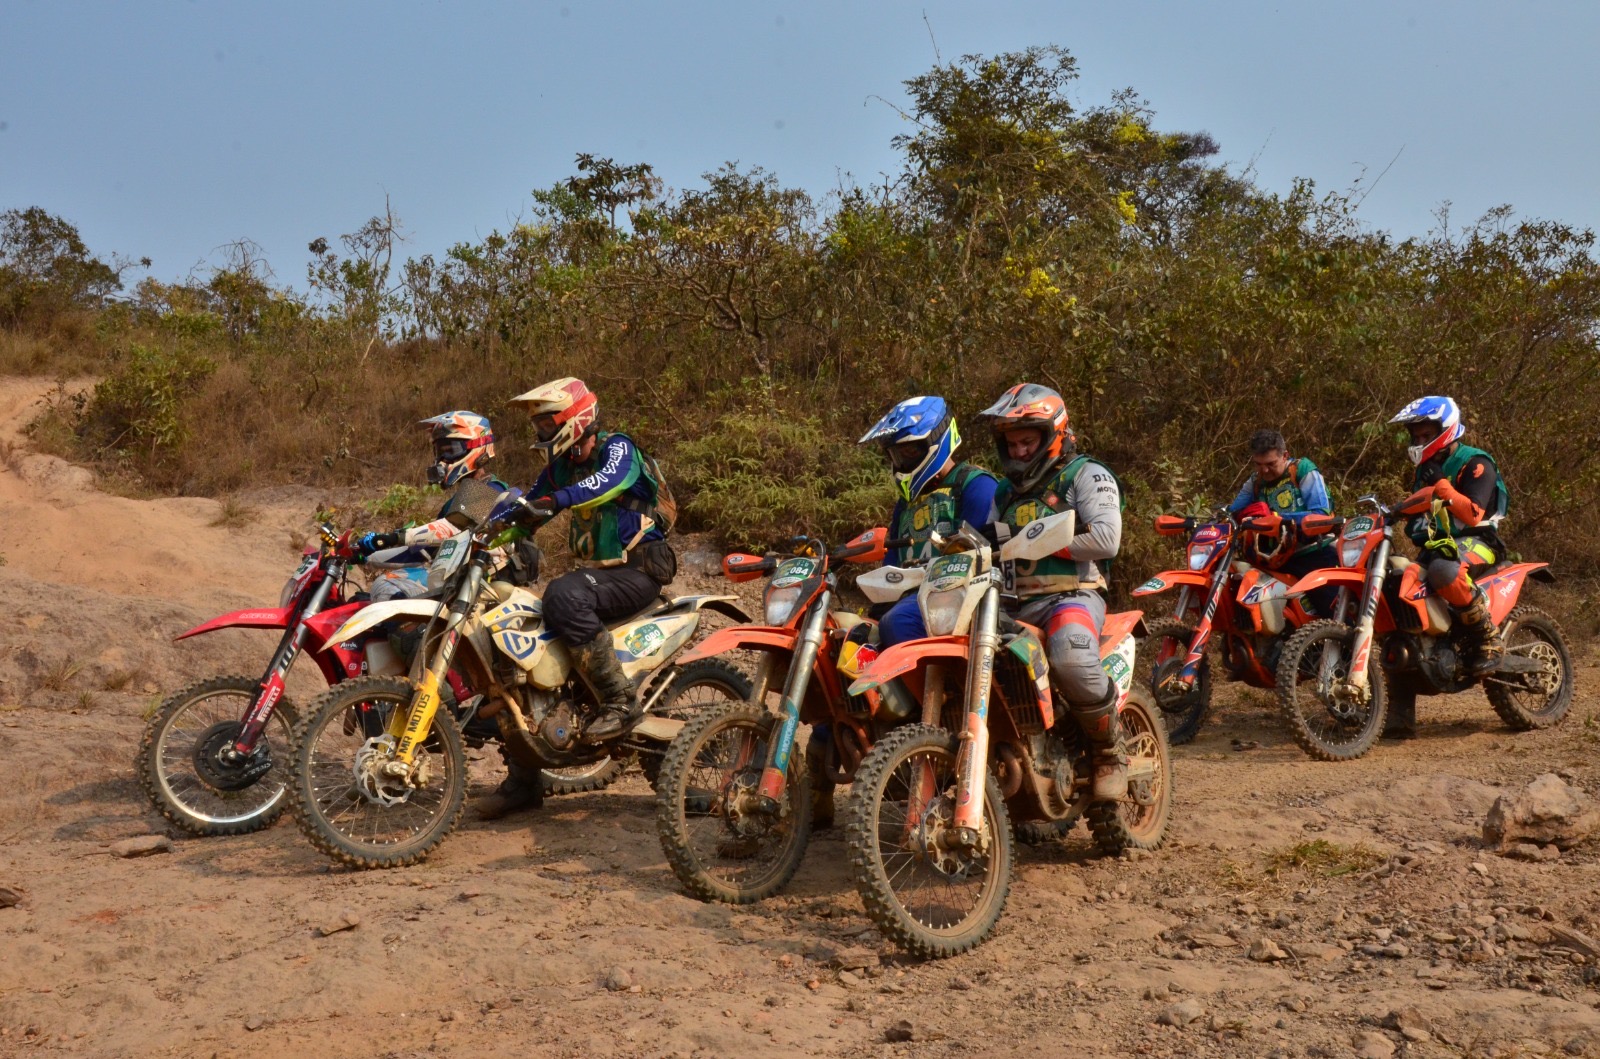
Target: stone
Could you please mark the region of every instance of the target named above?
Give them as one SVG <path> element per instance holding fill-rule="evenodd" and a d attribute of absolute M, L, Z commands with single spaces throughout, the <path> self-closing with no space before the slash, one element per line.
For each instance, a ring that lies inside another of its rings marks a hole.
<path fill-rule="evenodd" d="M 171 839 L 164 835 L 155 835 L 151 834 L 123 840 L 112 844 L 109 849 L 110 855 L 120 858 L 135 858 L 170 852 L 174 849 Z"/>
<path fill-rule="evenodd" d="M 1600 804 L 1583 792 L 1570 786 L 1552 772 L 1538 776 L 1520 791 L 1496 799 L 1483 822 L 1483 840 L 1485 845 L 1503 853 L 1522 842 L 1543 846 L 1553 844 L 1562 850 L 1569 849 L 1600 829 Z"/>
<path fill-rule="evenodd" d="M 1229 935 L 1207 932 L 1193 934 L 1190 938 L 1191 944 L 1195 947 L 1210 947 L 1223 948 L 1236 947 L 1239 943 Z"/>
<path fill-rule="evenodd" d="M 1518 842 L 1505 851 L 1503 855 L 1512 859 L 1538 863 L 1546 863 L 1559 861 L 1561 854 L 1559 848 L 1554 843 L 1541 846 L 1530 842 Z"/>
<path fill-rule="evenodd" d="M 1434 1035 L 1433 1024 L 1414 1007 L 1409 1007 L 1390 1011 L 1383 1021 L 1383 1026 L 1399 1031 L 1406 1040 L 1416 1043 L 1430 1040 Z"/>
<path fill-rule="evenodd" d="M 1194 999 L 1187 999 L 1168 1006 L 1156 1017 L 1157 1024 L 1183 1028 L 1203 1018 L 1206 1013 L 1200 1002 Z"/>
<path fill-rule="evenodd" d="M 1388 1037 L 1380 1033 L 1368 1031 L 1356 1034 L 1352 1042 L 1356 1059 L 1389 1059 L 1396 1054 L 1396 1046 Z"/>
<path fill-rule="evenodd" d="M 899 1043 L 912 1041 L 916 1040 L 916 1028 L 911 1021 L 902 1019 L 889 1026 L 885 1031 L 885 1040 L 890 1043 Z"/>
<path fill-rule="evenodd" d="M 1259 938 L 1251 944 L 1247 954 L 1251 960 L 1259 962 L 1271 962 L 1283 960 L 1289 958 L 1287 953 L 1271 939 L 1265 938 Z"/>
<path fill-rule="evenodd" d="M 829 961 L 830 966 L 842 970 L 863 970 L 869 967 L 877 967 L 881 963 L 879 954 L 871 949 L 861 948 L 848 948 L 840 951 L 832 955 Z"/>
<path fill-rule="evenodd" d="M 955 990 L 962 991 L 969 991 L 975 988 L 975 983 L 970 979 L 964 976 L 957 976 L 950 982 L 950 987 Z"/>
<path fill-rule="evenodd" d="M 266 1025 L 265 1019 L 259 1015 L 253 1015 L 246 1018 L 243 1023 L 244 1027 L 248 1031 L 253 1032 L 258 1031 Z"/>
<path fill-rule="evenodd" d="M 19 904 L 23 896 L 23 891 L 8 887 L 0 886 L 0 908 L 6 908 L 13 907 Z"/>
<path fill-rule="evenodd" d="M 318 928 L 318 936 L 325 937 L 333 934 L 352 929 L 360 925 L 361 921 L 360 916 L 352 910 L 347 909 L 334 919 Z"/>
<path fill-rule="evenodd" d="M 603 984 L 607 990 L 613 992 L 624 992 L 629 990 L 634 984 L 631 973 L 627 969 L 620 967 L 613 967 L 607 973 Z"/>
<path fill-rule="evenodd" d="M 838 972 L 837 979 L 839 983 L 847 987 L 857 987 L 864 984 L 864 979 L 858 975 L 848 970 L 842 970 Z"/>

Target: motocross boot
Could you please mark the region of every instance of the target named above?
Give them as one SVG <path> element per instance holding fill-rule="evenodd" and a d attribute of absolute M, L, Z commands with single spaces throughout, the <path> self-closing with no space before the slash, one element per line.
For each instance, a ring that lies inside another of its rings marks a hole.
<path fill-rule="evenodd" d="M 600 713 L 585 726 L 584 741 L 592 743 L 620 734 L 630 717 L 635 689 L 634 683 L 623 673 L 610 633 L 603 633 L 592 641 L 573 649 L 574 664 L 592 685 L 600 700 Z"/>
<path fill-rule="evenodd" d="M 502 746 L 501 755 L 507 766 L 507 776 L 494 791 L 475 800 L 473 804 L 474 813 L 479 819 L 492 820 L 523 810 L 541 807 L 544 799 L 543 776 L 539 769 L 531 769 L 512 760 Z"/>
<path fill-rule="evenodd" d="M 1126 798 L 1128 791 L 1128 759 L 1123 742 L 1116 708 L 1117 688 L 1108 682 L 1106 694 L 1101 700 L 1084 707 L 1072 705 L 1072 713 L 1093 747 L 1093 772 L 1092 795 L 1094 801 L 1118 801 Z"/>
<path fill-rule="evenodd" d="M 832 752 L 831 733 L 820 727 L 813 729 L 806 751 L 806 759 L 811 781 L 812 831 L 831 829 L 835 822 L 835 785 L 826 773 L 825 766 Z"/>
<path fill-rule="evenodd" d="M 1391 688 L 1385 724 L 1382 734 L 1382 739 L 1393 740 L 1407 740 L 1416 738 L 1416 693 L 1412 690 Z"/>
<path fill-rule="evenodd" d="M 1453 608 L 1457 631 L 1457 640 L 1462 650 L 1462 663 L 1468 675 L 1476 679 L 1496 670 L 1505 652 L 1504 644 L 1489 612 L 1486 597 L 1481 587 L 1475 587 L 1472 602 L 1465 608 Z"/>

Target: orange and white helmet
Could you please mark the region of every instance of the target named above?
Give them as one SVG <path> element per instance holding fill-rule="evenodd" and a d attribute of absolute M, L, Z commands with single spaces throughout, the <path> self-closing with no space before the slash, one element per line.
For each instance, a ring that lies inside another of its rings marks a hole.
<path fill-rule="evenodd" d="M 1038 384 L 1024 383 L 1010 388 L 992 405 L 980 414 L 980 418 L 988 420 L 995 437 L 997 452 L 1005 475 L 1017 489 L 1025 492 L 1037 485 L 1051 468 L 1075 449 L 1075 439 L 1071 431 L 1064 401 L 1057 391 Z M 1012 460 L 1006 441 L 1006 435 L 1019 430 L 1037 430 L 1041 435 L 1039 447 L 1025 460 Z"/>
<path fill-rule="evenodd" d="M 522 405 L 533 420 L 536 436 L 533 447 L 545 453 L 548 459 L 553 460 L 595 432 L 598 427 L 598 401 L 596 395 L 580 379 L 568 377 L 547 383 L 513 398 L 511 403 Z"/>
<path fill-rule="evenodd" d="M 430 484 L 448 487 L 477 470 L 482 463 L 494 456 L 494 438 L 489 419 L 469 410 L 456 410 L 422 420 L 419 425 L 429 430 L 434 449 L 435 463 L 428 468 L 427 476 Z"/>

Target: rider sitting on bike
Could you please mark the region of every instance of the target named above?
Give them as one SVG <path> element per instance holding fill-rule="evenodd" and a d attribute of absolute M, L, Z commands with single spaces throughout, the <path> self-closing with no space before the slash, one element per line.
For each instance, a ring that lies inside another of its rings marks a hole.
<path fill-rule="evenodd" d="M 1098 801 L 1119 800 L 1127 794 L 1127 762 L 1116 711 L 1117 691 L 1100 664 L 1099 641 L 1106 613 L 1104 595 L 1108 562 L 1118 553 L 1122 525 L 1120 485 L 1114 473 L 1100 461 L 1077 453 L 1064 402 L 1055 390 L 1027 382 L 1011 388 L 981 414 L 991 425 L 1005 478 L 995 497 L 996 518 L 1014 532 L 1038 519 L 1069 510 L 1076 512 L 1076 533 L 1071 544 L 1048 559 L 1015 563 L 1015 591 L 1019 601 L 1016 617 L 1043 630 L 1054 683 L 1094 750 L 1093 798 Z"/>
<path fill-rule="evenodd" d="M 954 535 L 965 522 L 977 528 L 989 523 L 998 479 L 968 462 L 957 462 L 954 455 L 961 442 L 959 430 L 942 397 L 921 395 L 899 402 L 859 439 L 858 444 L 878 443 L 889 465 L 898 495 L 887 530 L 891 539 L 909 539 L 911 544 L 888 551 L 884 565 L 904 566 L 926 562 L 932 555 L 931 534 Z M 881 648 L 927 636 L 915 593 L 906 594 L 879 617 L 878 641 Z M 813 829 L 831 827 L 834 817 L 833 788 L 813 780 Z M 807 758 L 827 754 L 831 733 L 827 724 L 813 726 Z"/>
<path fill-rule="evenodd" d="M 1291 459 L 1283 433 L 1273 429 L 1260 429 L 1251 436 L 1249 446 L 1253 471 L 1228 509 L 1237 517 L 1277 517 L 1278 532 L 1259 531 L 1253 532 L 1255 559 L 1266 569 L 1300 577 L 1319 569 L 1338 567 L 1340 559 L 1334 542 L 1325 537 L 1301 538 L 1298 523 L 1308 514 L 1332 514 L 1332 503 L 1323 477 L 1310 458 Z M 1308 594 L 1309 608 L 1319 617 L 1333 617 L 1338 589 L 1325 587 Z"/>
<path fill-rule="evenodd" d="M 1473 580 L 1471 570 L 1481 571 L 1505 559 L 1505 547 L 1496 531 L 1507 507 L 1507 490 L 1491 455 L 1460 442 L 1465 430 L 1456 401 L 1444 396 L 1426 396 L 1411 402 L 1390 421 L 1405 425 L 1412 442 L 1407 451 L 1415 467 L 1411 494 L 1397 510 L 1411 517 L 1407 525 L 1408 536 L 1419 546 L 1428 587 L 1451 606 L 1466 670 L 1474 678 L 1493 671 L 1505 652 L 1482 590 Z M 1406 719 L 1390 715 L 1401 729 Z M 1441 514 L 1434 516 L 1435 501 L 1442 506 Z"/>

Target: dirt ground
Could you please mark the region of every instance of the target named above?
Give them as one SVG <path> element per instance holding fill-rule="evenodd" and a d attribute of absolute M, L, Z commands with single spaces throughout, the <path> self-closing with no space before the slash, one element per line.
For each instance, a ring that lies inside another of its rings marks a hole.
<path fill-rule="evenodd" d="M 0 599 L 8 616 L 0 640 L 0 885 L 23 891 L 20 905 L 0 909 L 0 1056 L 574 1056 L 1210 1056 L 1600 1055 L 1600 966 L 1551 928 L 1600 933 L 1600 841 L 1539 864 L 1502 859 L 1479 846 L 1481 820 L 1495 797 L 1551 770 L 1592 792 L 1600 788 L 1600 675 L 1592 642 L 1578 641 L 1578 698 L 1568 722 L 1551 732 L 1511 734 L 1478 694 L 1422 701 L 1422 738 L 1340 765 L 1311 762 L 1292 744 L 1263 693 L 1224 685 L 1215 717 L 1195 744 L 1176 751 L 1177 808 L 1168 848 L 1139 858 L 1099 858 L 1081 828 L 1062 843 L 1022 851 L 1009 905 L 995 937 L 973 953 L 937 964 L 905 960 L 873 930 L 848 880 L 840 837 L 820 833 L 786 896 L 745 910 L 700 903 L 681 894 L 655 839 L 651 793 L 636 772 L 608 791 L 551 800 L 543 811 L 488 824 L 466 820 L 423 867 L 386 873 L 333 869 L 287 821 L 251 837 L 177 840 L 173 853 L 126 861 L 107 855 L 110 842 L 166 830 L 132 776 L 142 712 L 173 687 L 216 672 L 258 674 L 272 645 L 266 634 L 235 632 L 173 645 L 173 633 L 226 609 L 273 600 L 294 562 L 289 540 L 319 498 L 293 489 L 242 497 L 248 517 L 208 499 L 130 500 L 98 493 L 88 473 L 29 452 L 17 432 L 43 387 L 0 379 Z M 1251 959 L 1258 940 L 1273 941 L 1285 959 Z M 356 928 L 318 936 L 348 910 Z M 481 785 L 496 779 L 488 758 L 474 768 Z"/>

